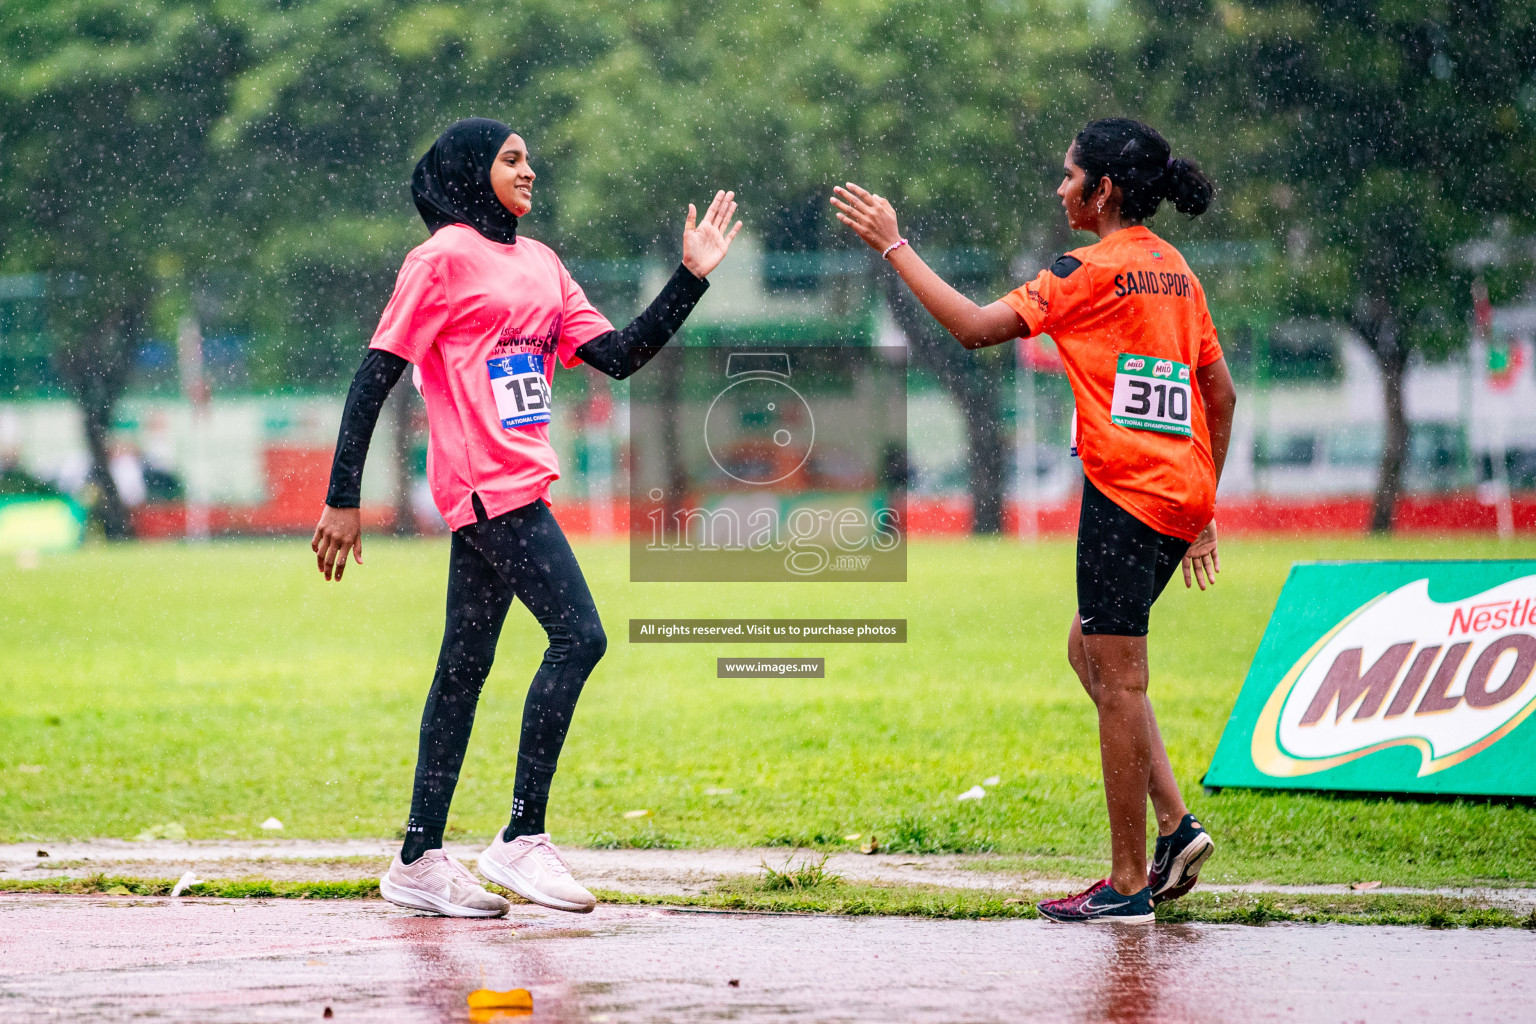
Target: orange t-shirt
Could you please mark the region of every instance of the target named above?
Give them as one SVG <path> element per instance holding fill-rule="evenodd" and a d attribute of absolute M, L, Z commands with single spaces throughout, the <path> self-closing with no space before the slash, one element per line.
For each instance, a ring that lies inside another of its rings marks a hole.
<path fill-rule="evenodd" d="M 1158 532 L 1192 541 L 1213 517 L 1216 478 L 1205 412 L 1193 371 L 1223 357 L 1202 288 L 1180 253 L 1143 225 L 1120 230 L 1092 245 L 1067 253 L 1031 281 L 1001 299 L 1027 324 L 1028 334 L 1046 333 L 1054 340 L 1064 362 L 1077 407 L 1079 452 L 1086 477 L 1115 503 Z"/>

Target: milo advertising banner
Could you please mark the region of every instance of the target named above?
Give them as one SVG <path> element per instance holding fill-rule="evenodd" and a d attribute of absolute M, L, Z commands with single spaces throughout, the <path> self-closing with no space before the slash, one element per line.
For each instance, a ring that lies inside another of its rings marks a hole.
<path fill-rule="evenodd" d="M 1482 795 L 1536 795 L 1536 722 L 1528 722 L 1536 703 L 1536 561 L 1298 563 L 1291 570 L 1204 781 L 1207 786 Z"/>

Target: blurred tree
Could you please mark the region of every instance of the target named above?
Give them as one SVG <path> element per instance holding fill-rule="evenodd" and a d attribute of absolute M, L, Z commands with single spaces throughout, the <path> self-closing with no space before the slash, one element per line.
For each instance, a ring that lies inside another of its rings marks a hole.
<path fill-rule="evenodd" d="M 538 167 L 541 139 L 564 110 L 549 98 L 546 71 L 590 61 L 606 42 L 583 4 L 538 0 L 512 5 L 477 2 L 451 5 L 393 0 L 314 0 L 305 4 L 273 3 L 250 16 L 251 60 L 230 82 L 228 111 L 212 131 L 211 142 L 221 163 L 221 197 L 241 237 L 231 253 L 250 271 L 245 289 L 234 303 L 257 329 L 254 375 L 262 383 L 330 386 L 350 373 L 384 305 L 405 252 L 427 237 L 410 198 L 409 179 L 414 163 L 443 129 L 462 116 L 487 116 L 504 121 L 528 137 Z M 536 235 L 547 228 L 558 182 L 541 178 L 538 202 L 525 227 Z"/>
<path fill-rule="evenodd" d="M 539 69 L 588 61 L 603 42 L 580 4 L 543 2 L 454 6 L 398 0 L 229 3 L 218 0 L 23 0 L 0 6 L 0 269 L 49 272 L 56 371 L 82 409 L 100 515 L 110 537 L 126 536 L 130 522 L 106 466 L 113 408 L 128 384 L 138 349 L 151 331 L 169 337 L 179 317 L 217 307 L 222 321 L 247 324 L 257 339 L 251 370 L 257 385 L 334 386 L 352 367 L 390 290 L 402 255 L 426 236 L 409 198 L 408 179 L 414 161 L 444 126 L 470 113 L 498 117 L 534 136 L 563 112 L 539 91 Z"/>
<path fill-rule="evenodd" d="M 1531 230 L 1530 194 L 1536 183 L 1536 8 L 1507 0 L 1256 0 L 1144 0 L 1150 28 L 1142 44 L 1141 68 L 1167 98 L 1167 109 L 1211 152 L 1229 225 L 1246 234 L 1270 234 L 1286 253 L 1289 276 L 1286 298 L 1292 313 L 1348 320 L 1373 353 L 1382 376 L 1386 428 L 1370 525 L 1377 532 L 1391 530 L 1410 439 L 1402 392 L 1412 352 L 1438 357 L 1466 343 L 1472 269 L 1456 256 L 1461 245 L 1512 224 Z"/>
<path fill-rule="evenodd" d="M 826 211 L 831 185 L 853 179 L 893 199 L 909 236 L 925 251 L 971 247 L 1044 257 L 1041 224 L 1061 221 L 1053 190 L 1064 150 L 1089 109 L 1109 99 L 1103 71 L 1135 43 L 1135 21 L 1101 4 L 1010 5 L 975 0 L 943 5 L 907 0 L 872 4 L 855 0 L 773 5 L 730 0 L 710 5 L 647 3 L 613 10 L 610 30 L 621 40 L 590 65 L 554 76 L 571 107 L 551 137 L 570 185 L 563 191 L 558 226 L 594 255 L 619 255 L 676 245 L 674 219 L 657 215 L 659 204 L 681 204 L 721 186 L 737 188 L 749 226 L 790 249 L 846 248 L 858 244 Z M 1000 528 L 1009 439 L 1002 427 L 1002 387 L 1012 351 L 963 352 L 900 288 L 884 288 L 892 314 L 911 342 L 913 362 L 934 374 L 965 411 L 974 531 L 995 534 Z M 999 272 L 976 295 L 989 301 L 1003 282 Z"/>
<path fill-rule="evenodd" d="M 238 36 L 206 4 L 88 0 L 67 4 L 27 0 L 0 5 L 0 257 L 6 270 L 48 271 L 55 370 L 82 410 L 98 514 L 109 538 L 129 535 L 130 523 L 106 464 L 114 406 L 128 382 L 135 355 L 158 303 L 170 296 L 185 258 L 211 241 L 206 232 L 207 210 L 197 204 L 208 169 L 202 141 L 222 102 L 221 78 L 241 60 Z"/>
<path fill-rule="evenodd" d="M 825 212 L 830 184 L 854 178 L 895 200 L 909 235 L 927 252 L 973 247 L 1045 261 L 1068 242 L 1052 192 L 1062 151 L 1084 120 L 1120 111 L 1146 117 L 1210 165 L 1223 189 L 1218 209 L 1191 233 L 1273 237 L 1290 258 L 1289 308 L 1349 318 L 1376 353 L 1386 382 L 1388 421 L 1375 525 L 1388 526 L 1407 442 L 1400 395 L 1409 353 L 1459 345 L 1467 288 L 1455 249 L 1499 218 L 1525 223 L 1523 193 L 1536 183 L 1531 10 L 1508 0 L 1246 0 L 1064 0 L 1048 4 L 841 0 L 781 4 L 535 0 L 512 6 L 481 0 L 452 5 L 405 0 L 200 0 L 20 0 L 0 8 L 0 270 L 51 270 L 58 371 L 81 403 L 113 533 L 125 522 L 104 465 L 107 433 L 139 339 L 216 300 L 257 339 L 252 376 L 258 384 L 336 384 L 357 357 L 406 250 L 424 237 L 406 187 L 412 162 L 449 121 L 472 113 L 499 117 L 528 136 L 541 185 L 527 229 L 577 257 L 676 251 L 678 210 L 723 183 L 738 187 L 749 223 L 784 249 L 848 248 L 853 242 Z M 913 345 L 913 361 L 935 373 L 966 410 L 975 529 L 999 528 L 1008 440 L 998 426 L 1007 349 L 963 354 L 895 289 L 888 304 Z M 983 300 L 1007 282 L 969 282 Z"/>

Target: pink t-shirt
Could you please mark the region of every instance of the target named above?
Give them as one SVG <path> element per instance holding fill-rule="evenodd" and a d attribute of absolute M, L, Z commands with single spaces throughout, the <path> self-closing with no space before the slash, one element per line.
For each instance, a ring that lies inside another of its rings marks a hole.
<path fill-rule="evenodd" d="M 466 224 L 447 225 L 408 254 L 370 345 L 413 362 L 427 411 L 429 429 L 428 478 L 436 506 L 454 531 L 476 520 L 470 496 L 477 493 L 491 518 L 548 496 L 549 485 L 561 474 L 548 437 L 556 356 L 568 368 L 580 362 L 575 350 L 613 327 L 591 304 L 551 249 L 532 238 L 519 237 L 515 246 L 490 241 Z"/>

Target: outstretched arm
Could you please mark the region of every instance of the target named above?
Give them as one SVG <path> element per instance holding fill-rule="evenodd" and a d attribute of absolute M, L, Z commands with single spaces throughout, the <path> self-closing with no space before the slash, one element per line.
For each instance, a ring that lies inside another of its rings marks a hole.
<path fill-rule="evenodd" d="M 1028 328 L 1013 310 L 1000 300 L 981 307 L 947 283 L 917 255 L 910 244 L 897 244 L 902 241 L 894 209 L 888 201 L 850 182 L 847 187 L 835 186 L 831 204 L 838 209 L 837 217 L 875 250 L 883 253 L 905 283 L 928 312 L 967 349 L 976 349 L 1002 343 L 1025 334 Z"/>
<path fill-rule="evenodd" d="M 624 329 L 606 332 L 581 346 L 576 354 L 583 361 L 614 379 L 623 379 L 639 369 L 664 347 L 692 310 L 707 289 L 706 277 L 723 259 L 741 226 L 738 220 L 732 228 L 731 221 L 737 208 L 733 192 L 719 191 L 701 221 L 696 224 L 696 208 L 690 203 L 684 234 L 682 263 L 654 301 Z"/>
<path fill-rule="evenodd" d="M 624 379 L 639 369 L 665 346 L 708 288 L 708 282 L 697 277 L 684 265 L 679 265 L 671 278 L 650 305 L 624 328 L 607 332 L 577 348 L 576 354 L 585 363 L 616 380 Z"/>
<path fill-rule="evenodd" d="M 312 549 L 317 555 L 317 565 L 327 580 L 341 580 L 349 551 L 360 564 L 362 560 L 359 504 L 362 473 L 372 435 L 384 401 L 409 364 L 402 357 L 377 349 L 370 349 L 353 380 L 346 400 L 324 509 L 312 540 Z"/>

